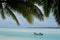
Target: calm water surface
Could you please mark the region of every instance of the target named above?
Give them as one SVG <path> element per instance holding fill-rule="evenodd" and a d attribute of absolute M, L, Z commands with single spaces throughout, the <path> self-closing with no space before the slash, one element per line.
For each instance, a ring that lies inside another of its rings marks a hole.
<path fill-rule="evenodd" d="M 4 40 L 4 38 L 7 40 L 7 39 L 11 40 L 9 39 L 14 40 L 12 39 L 19 40 L 29 40 L 27 39 L 32 40 L 59 40 L 60 38 L 60 34 L 58 33 L 59 34 L 48 33 L 44 33 L 44 35 L 34 35 L 34 33 L 32 32 L 0 32 L 0 38 L 2 38 Z"/>

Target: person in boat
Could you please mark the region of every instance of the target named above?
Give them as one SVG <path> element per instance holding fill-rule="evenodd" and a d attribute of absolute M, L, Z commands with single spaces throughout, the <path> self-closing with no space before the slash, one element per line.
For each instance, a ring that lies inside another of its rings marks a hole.
<path fill-rule="evenodd" d="M 43 35 L 43 33 L 39 32 L 41 33 L 38 33 L 34 32 L 35 35 Z"/>

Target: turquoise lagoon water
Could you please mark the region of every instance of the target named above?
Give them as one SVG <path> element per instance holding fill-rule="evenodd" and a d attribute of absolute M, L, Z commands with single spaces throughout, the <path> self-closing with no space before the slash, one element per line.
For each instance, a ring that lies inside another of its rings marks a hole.
<path fill-rule="evenodd" d="M 10 32 L 0 31 L 0 40 L 9 40 L 9 39 L 14 40 L 60 40 L 60 34 L 58 33 L 42 33 L 45 35 L 34 35 L 34 33 L 32 32 Z M 1 38 L 2 36 L 2 39 Z M 4 39 L 4 38 L 5 38 L 6 39 Z"/>

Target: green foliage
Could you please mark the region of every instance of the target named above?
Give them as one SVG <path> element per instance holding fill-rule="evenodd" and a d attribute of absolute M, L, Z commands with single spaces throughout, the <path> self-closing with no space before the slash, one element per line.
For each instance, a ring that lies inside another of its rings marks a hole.
<path fill-rule="evenodd" d="M 1 16 L 4 20 L 5 18 L 5 17 L 3 9 L 2 10 L 1 12 Z"/>
<path fill-rule="evenodd" d="M 9 13 L 6 13 L 11 16 L 12 19 L 15 20 L 18 25 L 19 25 L 19 24 L 18 20 L 13 12 L 6 6 L 6 10 L 7 9 Z"/>
<path fill-rule="evenodd" d="M 11 0 L 7 0 L 6 4 L 7 3 L 6 9 L 7 9 L 9 13 L 8 13 L 12 18 L 13 19 L 15 20 L 18 25 L 19 23 L 19 22 L 14 14 L 11 10 L 12 9 L 18 11 L 16 12 L 21 12 L 18 14 L 22 14 L 25 19 L 30 23 L 34 22 L 33 21 L 33 16 L 34 16 L 40 20 L 43 20 L 43 14 L 39 8 L 34 4 L 36 4 L 40 6 L 41 5 L 43 5 L 44 13 L 45 16 L 48 17 L 49 17 L 50 11 L 53 10 L 54 15 L 58 24 L 60 24 L 60 7 L 59 3 L 60 5 L 60 0 L 13 0 L 15 1 Z M 3 15 L 5 15 L 2 9 L 1 14 L 3 19 L 5 19 L 5 16 Z M 0 5 L 0 10 L 2 7 L 1 6 L 1 2 Z M 9 9 L 10 6 L 11 9 Z"/>

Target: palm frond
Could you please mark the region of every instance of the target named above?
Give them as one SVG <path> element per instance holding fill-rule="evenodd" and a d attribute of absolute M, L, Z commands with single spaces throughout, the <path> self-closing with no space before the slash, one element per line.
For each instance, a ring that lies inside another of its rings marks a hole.
<path fill-rule="evenodd" d="M 2 8 L 1 15 L 2 19 L 5 19 L 5 17 L 3 9 Z"/>
<path fill-rule="evenodd" d="M 11 16 L 12 19 L 15 20 L 18 25 L 19 25 L 19 21 L 18 20 L 12 11 L 6 6 L 6 10 L 7 9 L 9 13 L 6 13 Z"/>

